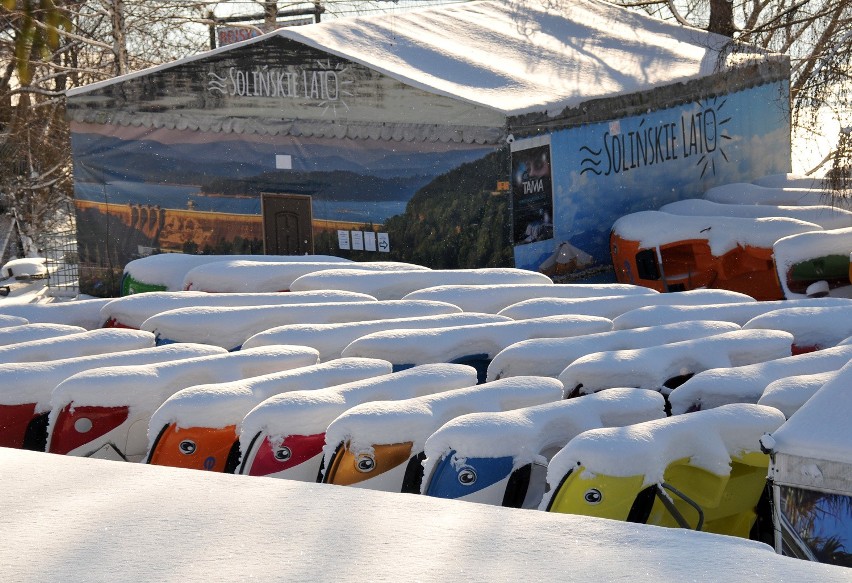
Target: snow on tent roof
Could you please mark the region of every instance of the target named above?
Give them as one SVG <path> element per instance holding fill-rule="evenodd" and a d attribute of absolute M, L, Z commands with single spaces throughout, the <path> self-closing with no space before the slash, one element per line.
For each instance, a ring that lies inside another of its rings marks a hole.
<path fill-rule="evenodd" d="M 264 41 L 277 35 L 349 59 L 427 92 L 452 97 L 512 115 L 546 111 L 551 115 L 593 99 L 636 92 L 708 76 L 729 69 L 757 54 L 764 61 L 767 54 L 742 44 L 734 51 L 725 51 L 732 40 L 715 34 L 662 21 L 603 2 L 592 0 L 574 0 L 565 3 L 545 4 L 528 1 L 484 1 L 432 7 L 417 11 L 332 20 L 309 26 L 285 28 L 241 43 L 236 47 Z M 134 77 L 169 68 L 235 48 L 228 47 L 67 92 L 70 97 Z"/>
<path fill-rule="evenodd" d="M 439 285 L 454 284 L 483 285 L 504 283 L 533 284 L 552 283 L 549 277 L 543 274 L 515 268 L 481 268 L 473 269 L 414 271 L 375 272 L 352 270 L 328 270 L 305 275 L 295 280 L 291 286 L 291 291 L 305 291 L 315 289 L 337 289 L 355 291 L 372 295 L 381 300 L 398 299 L 416 290 Z"/>
<path fill-rule="evenodd" d="M 772 217 L 786 217 L 817 224 L 824 229 L 834 229 L 852 226 L 852 211 L 828 205 L 796 206 L 772 205 L 754 205 L 719 203 L 703 199 L 684 199 L 661 206 L 659 210 L 670 214 L 690 216 L 712 216 L 749 218 Z"/>
<path fill-rule="evenodd" d="M 793 235 L 779 239 L 774 246 L 774 257 L 782 288 L 787 298 L 798 298 L 805 297 L 805 295 L 791 292 L 787 284 L 787 274 L 791 267 L 797 263 L 831 255 L 837 255 L 848 257 L 852 246 L 852 227 L 846 228 Z"/>
<path fill-rule="evenodd" d="M 10 315 L 0 314 L 0 328 L 12 327 L 16 327 L 28 324 L 29 323 L 26 318 Z"/>
<path fill-rule="evenodd" d="M 93 330 L 101 326 L 99 312 L 102 306 L 109 302 L 110 298 L 99 298 L 64 302 L 19 304 L 5 305 L 0 306 L 0 314 L 15 316 L 26 319 L 29 323 L 50 323 L 80 326 L 88 330 Z"/>
<path fill-rule="evenodd" d="M 126 296 L 112 300 L 101 308 L 100 313 L 103 323 L 113 319 L 117 322 L 130 327 L 139 328 L 146 319 L 158 313 L 183 307 L 280 305 L 296 303 L 316 303 L 342 301 L 376 301 L 371 296 L 349 292 L 320 290 L 322 291 L 283 293 L 239 293 L 217 294 L 190 291 L 180 292 L 149 292 Z"/>
<path fill-rule="evenodd" d="M 792 335 L 785 332 L 766 330 L 738 330 L 707 337 L 636 349 L 596 352 L 579 358 L 567 366 L 558 377 L 565 387 L 566 396 L 579 387 L 581 394 L 589 394 L 604 389 L 619 387 L 634 387 L 660 391 L 665 394 L 671 391 L 663 384 L 672 378 L 716 368 L 742 366 L 779 358 L 790 354 Z"/>
<path fill-rule="evenodd" d="M 333 302 L 314 304 L 296 304 L 276 306 L 197 307 L 181 308 L 156 314 L 145 321 L 141 328 L 152 332 L 160 339 L 181 342 L 200 342 L 232 349 L 241 345 L 247 338 L 261 331 L 285 324 L 347 322 L 383 318 L 393 318 L 458 313 L 460 309 L 447 303 L 423 301 L 393 301 Z"/>
<path fill-rule="evenodd" d="M 114 352 L 153 347 L 155 342 L 153 334 L 144 331 L 121 329 L 96 329 L 70 335 L 29 341 L 0 347 L 0 362 L 34 362 Z"/>
<path fill-rule="evenodd" d="M 207 345 L 187 343 L 78 357 L 66 358 L 41 362 L 27 363 L 0 364 L 0 405 L 14 405 L 30 403 L 36 403 L 35 413 L 47 412 L 53 389 L 66 378 L 83 371 L 97 368 L 113 366 L 141 365 L 225 353 L 224 349 Z"/>
<path fill-rule="evenodd" d="M 183 291 L 184 276 L 191 269 L 197 266 L 212 262 L 240 260 L 280 262 L 285 261 L 296 262 L 309 261 L 313 262 L 317 261 L 339 263 L 347 263 L 351 260 L 333 256 L 317 255 L 295 256 L 263 255 L 194 255 L 178 253 L 165 253 L 145 257 L 133 260 L 127 263 L 124 268 L 124 273 L 130 275 L 136 280 L 150 284 L 166 285 L 167 291 Z"/>
<path fill-rule="evenodd" d="M 588 298 L 544 298 L 525 300 L 509 306 L 500 311 L 500 315 L 507 316 L 517 320 L 561 314 L 574 314 L 606 317 L 611 319 L 631 310 L 651 305 L 698 305 L 752 302 L 757 302 L 748 295 L 728 290 L 706 289 L 698 289 L 674 293 L 646 295 L 634 295 Z"/>
<path fill-rule="evenodd" d="M 673 415 L 684 413 L 695 407 L 707 409 L 730 403 L 757 403 L 767 386 L 772 382 L 784 377 L 805 374 L 812 374 L 837 370 L 846 364 L 852 357 L 852 346 L 838 346 L 817 351 L 734 368 L 721 368 L 706 370 L 697 374 L 680 386 L 672 391 L 669 397 Z"/>
<path fill-rule="evenodd" d="M 572 298 L 629 295 L 648 295 L 660 293 L 650 288 L 628 284 L 576 284 L 572 283 L 556 285 L 552 284 L 505 284 L 483 285 L 444 285 L 416 290 L 406 295 L 402 299 L 419 299 L 448 302 L 458 306 L 465 311 L 491 313 L 495 314 L 506 307 L 524 300 L 547 297 L 552 298 Z"/>
<path fill-rule="evenodd" d="M 837 370 L 804 375 L 795 375 L 781 378 L 768 384 L 757 403 L 763 405 L 774 407 L 780 410 L 788 419 L 800 408 L 827 382 L 832 379 L 838 374 Z"/>
<path fill-rule="evenodd" d="M 828 203 L 828 192 L 819 189 L 801 188 L 771 188 L 748 183 L 730 183 L 708 189 L 704 194 L 703 198 L 714 202 L 730 204 L 781 205 L 805 206 L 820 205 Z"/>
<path fill-rule="evenodd" d="M 763 176 L 752 181 L 753 184 L 760 186 L 772 188 L 794 188 L 817 189 L 822 187 L 822 179 L 789 173 L 782 173 Z"/>
<path fill-rule="evenodd" d="M 231 382 L 204 384 L 198 384 L 179 391 L 166 401 L 152 416 L 149 427 L 149 452 L 161 427 L 174 423 L 179 428 L 199 427 L 222 428 L 239 423 L 256 405 L 275 395 L 291 391 L 320 389 L 392 373 L 391 363 L 376 359 L 352 358 L 341 358 L 328 362 Z"/>
<path fill-rule="evenodd" d="M 303 581 L 317 578 L 317 573 L 334 573 L 335 580 L 346 583 L 372 580 L 442 582 L 456 580 L 461 569 L 482 581 L 561 580 L 568 572 L 576 581 L 724 581 L 728 583 L 763 581 L 819 581 L 823 583 L 849 583 L 849 569 L 782 557 L 765 544 L 739 538 L 563 514 L 532 512 L 475 504 L 461 504 L 439 499 L 284 480 L 267 480 L 179 469 L 4 449 L 0 453 L 2 488 L 8 502 L 4 506 L 4 523 L 15 536 L 9 536 L 0 549 L 0 557 L 7 579 L 38 581 L 82 579 L 127 583 L 177 577 L 186 583 L 245 579 L 247 572 L 262 580 Z M 359 513 L 359 519 L 341 528 L 341 509 L 378 509 Z M 286 519 L 264 503 L 235 504 L 235 500 L 275 501 L 276 507 L 286 508 Z M 356 562 L 345 549 L 363 549 L 367 545 L 382 552 L 364 552 Z M 252 552 L 234 552 L 235 540 L 251 542 Z M 33 549 L 50 549 L 50 560 L 33 560 Z M 311 541 L 298 547 L 299 559 L 294 561 L 294 547 L 281 541 Z M 128 549 L 145 560 L 127 560 Z M 49 527 L 33 516 L 50 516 Z M 570 533 L 571 551 L 566 551 L 566 533 Z"/>
<path fill-rule="evenodd" d="M 804 307 L 778 309 L 755 317 L 743 325 L 743 329 L 775 329 L 789 332 L 794 335 L 796 345 L 802 347 L 808 347 L 812 346 L 820 348 L 835 346 L 847 337 L 852 336 L 852 309 L 848 305 L 842 306 Z"/>
<path fill-rule="evenodd" d="M 448 328 L 414 329 L 398 329 L 370 333 L 354 341 L 343 350 L 342 355 L 381 358 L 396 364 L 424 364 L 438 362 L 449 362 L 459 357 L 484 354 L 490 359 L 507 346 L 529 338 L 574 336 L 610 330 L 612 321 L 601 317 L 567 315 L 516 321 L 466 325 Z"/>
<path fill-rule="evenodd" d="M 63 336 L 85 332 L 84 328 L 77 326 L 72 326 L 61 324 L 35 323 L 33 324 L 23 324 L 15 326 L 4 327 L 0 327 L 0 346 L 8 345 L 20 342 L 25 342 Z"/>
<path fill-rule="evenodd" d="M 679 459 L 689 458 L 691 464 L 719 476 L 730 475 L 730 459 L 746 452 L 760 451 L 760 437 L 765 433 L 774 431 L 784 423 L 784 416 L 776 409 L 753 404 L 735 404 L 708 411 L 701 411 L 688 415 L 679 415 L 618 428 L 592 429 L 571 440 L 549 463 L 547 475 L 549 484 L 556 485 L 569 470 L 582 466 L 585 472 L 623 477 L 644 475 L 643 487 L 662 482 L 666 467 Z M 542 503 L 541 508 L 545 508 L 553 489 Z"/>
<path fill-rule="evenodd" d="M 340 443 L 348 442 L 348 449 L 354 453 L 372 449 L 374 444 L 393 444 L 413 441 L 412 452 L 422 452 L 427 438 L 449 420 L 467 413 L 508 410 L 561 400 L 562 386 L 557 380 L 544 377 L 526 376 L 506 379 L 420 397 L 395 401 L 378 401 L 355 406 L 335 419 L 327 428 L 324 451 L 325 459 L 329 460 Z"/>
<path fill-rule="evenodd" d="M 543 338 L 527 340 L 510 345 L 495 356 L 488 367 L 487 380 L 491 381 L 506 377 L 534 374 L 540 376 L 557 377 L 570 364 L 580 357 L 596 352 L 642 348 L 676 342 L 733 331 L 740 328 L 737 324 L 726 322 L 700 321 L 683 322 L 642 328 L 610 331 L 566 338 Z"/>
<path fill-rule="evenodd" d="M 628 425 L 665 417 L 664 398 L 660 394 L 644 390 L 627 388 L 610 390 L 574 399 L 562 400 L 509 411 L 472 413 L 457 417 L 443 425 L 426 440 L 425 447 L 424 476 L 429 476 L 434 465 L 451 450 L 455 450 L 455 462 L 463 466 L 465 457 L 492 458 L 514 456 L 514 468 L 542 459 L 542 452 L 555 447 L 561 448 L 577 435 L 590 429 Z"/>
<path fill-rule="evenodd" d="M 230 260 L 200 265 L 189 270 L 184 277 L 183 289 L 210 292 L 268 292 L 287 291 L 295 279 L 306 274 L 334 268 L 341 269 L 354 269 L 372 271 L 427 270 L 429 268 L 408 263 L 388 262 L 363 262 L 342 264 L 338 262 L 272 262 L 240 260 Z"/>
<path fill-rule="evenodd" d="M 629 311 L 613 319 L 613 329 L 623 329 L 657 325 L 692 320 L 712 320 L 733 322 L 742 326 L 751 319 L 765 313 L 783 308 L 798 307 L 843 305 L 851 306 L 849 298 L 817 298 L 706 305 L 702 306 L 648 306 Z"/>
<path fill-rule="evenodd" d="M 738 247 L 750 246 L 769 249 L 780 238 L 794 234 L 822 229 L 818 224 L 791 218 L 779 217 L 754 218 L 674 215 L 658 211 L 642 211 L 623 216 L 616 220 L 611 231 L 626 240 L 638 242 L 640 248 L 653 248 L 680 241 L 697 240 L 706 240 L 713 255 L 720 256 Z"/>
<path fill-rule="evenodd" d="M 255 436 L 262 432 L 274 438 L 282 439 L 289 435 L 312 435 L 323 432 L 334 419 L 352 407 L 366 402 L 407 399 L 476 385 L 478 375 L 473 367 L 457 364 L 427 364 L 394 373 L 314 390 L 289 392 L 276 395 L 266 399 L 249 412 L 242 421 L 238 430 L 245 446 Z M 241 447 L 242 452 L 248 451 L 247 447 Z"/>
<path fill-rule="evenodd" d="M 243 343 L 243 348 L 273 344 L 289 343 L 313 347 L 319 351 L 321 362 L 340 357 L 343 350 L 353 341 L 368 334 L 379 331 L 395 329 L 418 329 L 452 327 L 483 323 L 512 321 L 511 319 L 493 314 L 484 314 L 471 312 L 449 314 L 340 323 L 320 324 L 295 324 L 275 327 L 253 335 Z"/>
<path fill-rule="evenodd" d="M 852 378 L 852 365 L 845 364 L 836 375 L 814 394 L 799 410 L 795 412 L 783 426 L 772 434 L 774 441 L 772 448 L 773 452 L 818 460 L 828 460 L 852 465 L 852 434 L 849 430 L 849 420 L 852 413 L 852 393 L 848 390 Z M 848 484 L 848 466 L 845 475 Z"/>

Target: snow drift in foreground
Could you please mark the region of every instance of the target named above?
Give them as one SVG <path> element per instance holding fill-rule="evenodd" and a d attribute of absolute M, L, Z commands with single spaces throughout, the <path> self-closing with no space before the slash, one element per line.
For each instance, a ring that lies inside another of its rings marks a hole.
<path fill-rule="evenodd" d="M 324 578 L 342 582 L 389 581 L 447 582 L 463 577 L 482 581 L 563 580 L 568 572 L 573 581 L 629 581 L 647 583 L 688 580 L 745 583 L 760 581 L 819 581 L 823 583 L 848 583 L 850 570 L 778 556 L 767 545 L 724 536 L 573 516 L 511 509 L 341 487 L 94 460 L 0 448 L 0 471 L 5 501 L 0 527 L 9 534 L 0 549 L 5 582 L 89 580 L 128 583 L 159 580 L 192 583 L 247 580 L 313 582 Z M 360 509 L 382 509 L 378 512 L 357 512 L 357 520 L 341 521 L 341 513 Z M 236 502 L 266 500 L 275 505 Z M 360 552 L 361 559 L 354 562 L 350 551 Z M 279 509 L 286 508 L 286 521 Z"/>

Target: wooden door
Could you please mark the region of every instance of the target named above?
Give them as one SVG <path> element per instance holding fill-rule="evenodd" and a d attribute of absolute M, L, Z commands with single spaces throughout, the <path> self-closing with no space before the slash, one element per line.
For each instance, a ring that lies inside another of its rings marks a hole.
<path fill-rule="evenodd" d="M 296 255 L 313 254 L 312 209 L 311 197 L 307 195 L 273 194 L 261 194 L 261 202 L 264 231 L 264 252 L 268 255 Z"/>

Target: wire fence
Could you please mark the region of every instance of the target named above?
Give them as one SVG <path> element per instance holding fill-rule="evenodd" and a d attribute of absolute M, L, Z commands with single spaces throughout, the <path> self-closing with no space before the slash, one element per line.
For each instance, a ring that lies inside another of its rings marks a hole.
<path fill-rule="evenodd" d="M 65 219 L 62 223 L 62 229 L 54 231 L 40 241 L 47 272 L 47 294 L 56 297 L 78 296 L 79 291 L 79 259 L 77 243 L 76 221 L 72 206 L 69 204 L 64 214 Z"/>

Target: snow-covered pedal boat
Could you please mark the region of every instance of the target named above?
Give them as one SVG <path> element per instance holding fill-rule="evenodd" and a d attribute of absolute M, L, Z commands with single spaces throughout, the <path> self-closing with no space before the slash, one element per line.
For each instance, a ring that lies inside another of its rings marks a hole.
<path fill-rule="evenodd" d="M 613 319 L 625 313 L 639 308 L 660 305 L 697 306 L 748 303 L 757 303 L 755 299 L 742 293 L 718 289 L 697 289 L 673 293 L 658 293 L 642 296 L 634 294 L 585 298 L 556 298 L 548 297 L 529 299 L 510 305 L 497 313 L 517 320 L 539 317 L 568 314 L 598 316 Z"/>
<path fill-rule="evenodd" d="M 179 308 L 156 314 L 143 322 L 141 329 L 155 333 L 157 344 L 180 342 L 194 342 L 211 344 L 231 350 L 239 350 L 245 340 L 257 333 L 282 325 L 302 323 L 327 323 L 423 316 L 462 312 L 457 306 L 441 302 L 410 300 L 376 301 L 368 296 L 363 296 L 363 300 L 268 306 L 198 307 Z"/>
<path fill-rule="evenodd" d="M 148 422 L 159 406 L 177 391 L 198 383 L 234 380 L 294 368 L 317 362 L 318 356 L 315 350 L 305 347 L 279 346 L 144 365 L 100 368 L 76 374 L 56 386 L 51 394 L 47 451 L 54 453 L 88 457 L 100 457 L 138 461 L 146 454 Z"/>
<path fill-rule="evenodd" d="M 397 271 L 428 270 L 428 268 L 410 263 L 390 262 L 348 262 L 286 261 L 280 262 L 265 260 L 256 260 L 234 259 L 199 265 L 189 270 L 184 277 L 183 289 L 188 290 L 219 293 L 252 292 L 288 292 L 293 281 L 304 275 L 330 269 L 355 269 L 363 271 Z"/>
<path fill-rule="evenodd" d="M 291 344 L 314 347 L 319 351 L 321 363 L 340 357 L 342 352 L 350 343 L 367 334 L 381 331 L 403 329 L 420 329 L 464 326 L 476 324 L 511 321 L 510 318 L 487 313 L 462 312 L 456 313 L 351 322 L 316 324 L 291 324 L 268 329 L 249 337 L 243 344 L 243 348 L 275 344 Z M 295 294 L 304 292 L 291 292 Z"/>
<path fill-rule="evenodd" d="M 199 255 L 175 253 L 165 253 L 143 257 L 129 262 L 125 265 L 120 285 L 120 296 L 157 291 L 183 291 L 186 274 L 195 267 L 209 263 L 238 260 L 281 262 L 307 262 L 350 263 L 350 260 L 333 256 L 319 255 L 293 256 L 258 255 Z"/>
<path fill-rule="evenodd" d="M 354 341 L 342 351 L 342 355 L 385 359 L 392 363 L 396 372 L 416 365 L 439 362 L 466 364 L 476 368 L 480 382 L 484 382 L 491 359 L 499 352 L 510 345 L 520 341 L 535 338 L 569 337 L 611 330 L 611 320 L 602 317 L 564 315 L 515 321 L 475 324 L 450 328 L 412 329 L 387 330 L 368 334 Z"/>
<path fill-rule="evenodd" d="M 44 452 L 47 441 L 48 416 L 50 411 L 50 400 L 53 389 L 64 380 L 77 373 L 101 367 L 149 364 L 174 360 L 224 353 L 223 349 L 206 345 L 190 344 L 181 344 L 78 357 L 72 357 L 42 362 L 0 364 L 0 447 L 21 448 Z"/>
<path fill-rule="evenodd" d="M 537 508 L 545 491 L 545 473 L 550 458 L 574 437 L 591 428 L 623 426 L 665 417 L 663 397 L 659 394 L 637 389 L 614 389 L 577 399 L 563 400 L 505 412 L 468 414 L 451 420 L 430 436 L 425 443 L 424 480 L 421 492 L 430 496 L 521 508 Z"/>
<path fill-rule="evenodd" d="M 623 216 L 614 223 L 610 238 L 610 250 L 618 282 L 644 285 L 662 292 L 679 291 L 701 288 L 718 288 L 741 292 L 760 300 L 784 299 L 773 259 L 773 244 L 782 237 L 822 229 L 818 224 L 782 217 L 760 218 L 679 216 L 657 211 L 644 211 Z"/>
<path fill-rule="evenodd" d="M 372 295 L 380 300 L 399 299 L 414 291 L 435 286 L 458 284 L 467 285 L 520 284 L 553 284 L 552 280 L 543 274 L 521 269 L 509 268 L 481 268 L 477 269 L 426 270 L 373 272 L 352 270 L 328 270 L 305 275 L 295 280 L 289 288 L 293 291 L 303 291 L 321 289 L 333 289 L 355 291 Z"/>
<path fill-rule="evenodd" d="M 613 328 L 617 330 L 667 324 L 692 320 L 709 320 L 730 322 L 743 326 L 752 319 L 763 314 L 780 309 L 787 308 L 821 307 L 826 306 L 845 306 L 852 307 L 852 300 L 845 298 L 829 298 L 823 297 L 786 300 L 703 305 L 651 305 L 629 311 L 613 319 Z"/>
<path fill-rule="evenodd" d="M 510 410 L 560 400 L 563 386 L 556 379 L 541 377 L 514 377 L 493 382 L 411 399 L 368 403 L 354 407 L 338 417 L 327 427 L 324 454 L 325 471 L 322 482 L 393 492 L 419 493 L 423 474 L 424 445 L 427 439 L 445 423 L 458 416 L 475 412 Z"/>
<path fill-rule="evenodd" d="M 741 329 L 738 325 L 729 322 L 690 320 L 666 325 L 609 331 L 564 338 L 543 338 L 526 340 L 512 344 L 498 353 L 488 366 L 486 380 L 491 381 L 513 376 L 530 375 L 557 377 L 566 367 L 579 358 L 596 352 L 642 348 L 716 335 Z"/>
<path fill-rule="evenodd" d="M 852 335 L 852 305 L 832 305 L 830 306 L 815 306 L 783 308 L 757 316 L 743 325 L 743 329 L 770 329 L 786 331 L 794 335 L 793 354 L 810 352 L 836 346 L 842 341 Z"/>
<path fill-rule="evenodd" d="M 820 373 L 839 370 L 852 358 L 852 345 L 841 345 L 831 348 L 775 359 L 744 366 L 716 368 L 700 372 L 672 391 L 668 396 L 674 415 L 712 408 L 731 403 L 757 403 L 770 383 L 785 377 L 796 375 Z"/>
<path fill-rule="evenodd" d="M 42 362 L 65 357 L 78 357 L 130 350 L 149 348 L 155 346 L 155 339 L 152 333 L 136 330 L 106 329 L 96 329 L 72 334 L 0 346 L 0 363 Z"/>
<path fill-rule="evenodd" d="M 787 299 L 826 295 L 850 298 L 852 291 L 850 287 L 850 254 L 852 250 L 852 227 L 838 229 L 802 233 L 781 238 L 774 245 L 774 252 L 778 275 L 784 295 Z"/>
<path fill-rule="evenodd" d="M 669 527 L 677 527 L 749 538 L 758 517 L 757 509 L 765 490 L 769 456 L 761 452 L 760 438 L 765 433 L 774 431 L 784 423 L 784 416 L 774 408 L 748 404 L 734 404 L 707 411 L 655 420 L 621 428 L 593 429 L 574 438 L 552 458 L 546 479 L 553 489 L 544 497 L 540 508 L 548 511 L 583 515 Z"/>
<path fill-rule="evenodd" d="M 316 481 L 320 471 L 326 429 L 331 422 L 352 407 L 368 402 L 407 399 L 475 385 L 477 381 L 475 368 L 454 364 L 426 364 L 395 373 L 310 391 L 295 391 L 273 396 L 259 404 L 246 415 L 239 426 L 241 460 L 239 473 L 243 474 L 291 479 L 302 481 Z"/>
<path fill-rule="evenodd" d="M 526 300 L 538 298 L 590 298 L 610 296 L 639 295 L 646 296 L 659 293 L 647 287 L 628 284 L 608 283 L 593 284 L 569 283 L 556 285 L 552 283 L 527 284 L 442 285 L 421 289 L 405 295 L 402 299 L 422 299 L 447 302 L 458 306 L 466 312 L 482 312 L 496 314 L 508 306 Z"/>
<path fill-rule="evenodd" d="M 275 395 L 293 391 L 310 391 L 389 374 L 392 366 L 385 361 L 375 359 L 341 358 L 326 363 L 303 366 L 289 370 L 226 382 L 197 384 L 175 393 L 154 412 L 148 424 L 148 452 L 144 460 L 151 464 L 232 473 L 237 470 L 240 458 L 238 425 L 253 408 Z"/>
<path fill-rule="evenodd" d="M 229 307 L 320 303 L 346 301 L 375 301 L 369 296 L 352 292 L 326 291 L 291 293 L 240 293 L 218 294 L 191 291 L 179 292 L 167 292 L 161 291 L 125 296 L 111 300 L 100 309 L 100 317 L 104 327 L 140 329 L 145 320 L 161 312 L 188 307 Z"/>
<path fill-rule="evenodd" d="M 589 354 L 574 361 L 564 369 L 558 378 L 564 385 L 566 398 L 572 398 L 616 387 L 631 387 L 657 391 L 667 395 L 692 375 L 711 368 L 738 367 L 790 355 L 792 335 L 785 332 L 769 330 L 737 330 L 711 336 L 637 349 L 608 351 Z"/>

